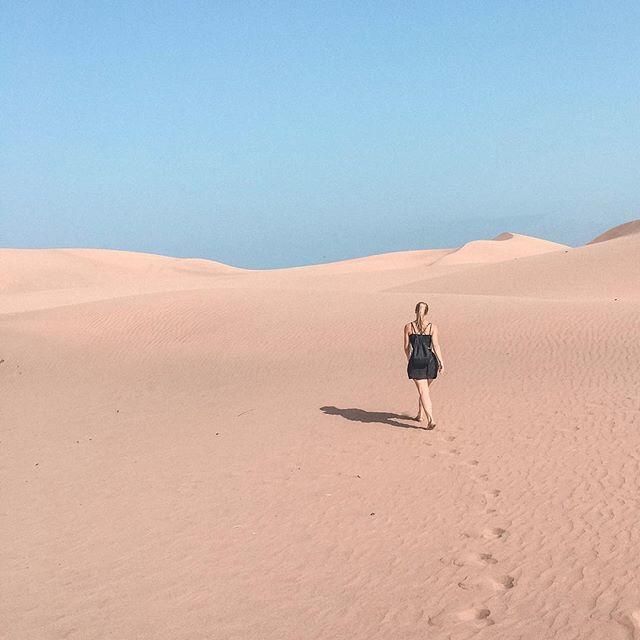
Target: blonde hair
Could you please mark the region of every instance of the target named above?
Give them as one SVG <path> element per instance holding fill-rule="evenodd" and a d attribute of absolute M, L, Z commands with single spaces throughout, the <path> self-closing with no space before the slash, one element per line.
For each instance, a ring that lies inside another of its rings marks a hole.
<path fill-rule="evenodd" d="M 420 333 L 424 333 L 426 329 L 427 323 L 426 319 L 429 308 L 429 306 L 426 302 L 420 301 L 415 306 L 416 319 L 415 323 L 417 328 Z"/>

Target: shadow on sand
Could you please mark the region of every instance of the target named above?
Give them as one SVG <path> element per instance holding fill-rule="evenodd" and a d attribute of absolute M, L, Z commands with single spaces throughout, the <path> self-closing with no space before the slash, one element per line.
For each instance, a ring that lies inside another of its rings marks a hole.
<path fill-rule="evenodd" d="M 353 408 L 340 408 L 333 406 L 324 406 L 319 409 L 328 415 L 338 415 L 348 420 L 357 422 L 368 423 L 377 423 L 400 428 L 411 429 L 428 430 L 426 427 L 414 421 L 412 417 L 407 415 L 388 412 L 376 412 Z M 414 424 L 407 424 L 397 421 L 397 419 L 409 420 L 414 422 Z"/>

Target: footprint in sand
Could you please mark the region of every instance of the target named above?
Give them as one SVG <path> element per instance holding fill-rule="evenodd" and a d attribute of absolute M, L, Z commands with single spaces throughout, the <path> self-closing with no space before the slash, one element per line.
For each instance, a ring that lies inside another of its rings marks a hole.
<path fill-rule="evenodd" d="M 493 539 L 504 538 L 509 533 L 505 529 L 498 527 L 491 528 L 485 528 L 482 532 L 482 537 L 486 539 Z"/>
<path fill-rule="evenodd" d="M 511 589 L 515 586 L 515 580 L 512 576 L 506 575 L 505 576 L 493 577 L 488 578 L 487 581 L 490 587 L 497 591 L 505 591 Z"/>
<path fill-rule="evenodd" d="M 497 497 L 500 495 L 501 491 L 498 489 L 495 489 L 485 492 L 485 495 L 489 497 Z"/>
<path fill-rule="evenodd" d="M 490 493 L 486 492 L 479 497 L 479 501 L 480 509 L 486 514 L 492 514 L 497 512 L 497 509 L 491 506 L 491 501 L 492 497 Z"/>
<path fill-rule="evenodd" d="M 480 607 L 472 607 L 458 613 L 458 618 L 462 621 L 470 621 L 482 623 L 488 625 L 494 624 L 493 620 L 489 617 L 491 613 L 489 609 Z"/>
<path fill-rule="evenodd" d="M 507 530 L 499 527 L 487 527 L 478 534 L 474 534 L 470 533 L 464 531 L 459 533 L 459 538 L 464 539 L 468 539 L 474 537 L 481 537 L 487 540 L 491 540 L 496 539 L 505 538 L 508 534 Z"/>
<path fill-rule="evenodd" d="M 637 631 L 640 631 L 640 610 L 636 610 L 632 612 L 631 613 L 629 617 L 629 618 L 634 627 Z"/>
<path fill-rule="evenodd" d="M 445 439 L 446 441 L 451 442 L 455 440 L 456 438 L 455 436 L 449 435 L 451 436 L 446 436 Z"/>
<path fill-rule="evenodd" d="M 457 566 L 485 566 L 495 564 L 498 562 L 491 553 L 470 553 L 453 560 L 453 564 Z"/>
<path fill-rule="evenodd" d="M 506 575 L 496 577 L 488 576 L 475 581 L 469 580 L 467 575 L 462 581 L 456 583 L 458 587 L 464 590 L 468 590 L 476 588 L 488 587 L 494 591 L 506 591 L 513 588 L 515 585 L 515 579 L 511 576 Z"/>
<path fill-rule="evenodd" d="M 622 614 L 616 617 L 616 621 L 628 631 L 628 636 L 631 640 L 635 639 L 640 631 L 640 609 L 629 612 L 628 614 Z"/>

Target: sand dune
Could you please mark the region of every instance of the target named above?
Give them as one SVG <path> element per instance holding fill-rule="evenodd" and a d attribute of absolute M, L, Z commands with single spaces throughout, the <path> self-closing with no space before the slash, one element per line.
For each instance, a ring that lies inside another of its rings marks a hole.
<path fill-rule="evenodd" d="M 169 290 L 193 289 L 234 278 L 246 271 L 216 261 L 192 259 L 181 259 L 151 254 L 111 250 L 89 249 L 0 249 L 0 313 L 52 307 L 122 296 Z"/>
<path fill-rule="evenodd" d="M 420 279 L 405 285 L 390 288 L 389 291 L 443 293 L 475 295 L 523 296 L 544 298 L 637 299 L 640 288 L 640 234 L 622 236 L 614 240 L 538 255 L 524 257 L 511 261 L 477 266 L 473 269 L 437 277 Z"/>
<path fill-rule="evenodd" d="M 87 249 L 0 249 L 0 264 L 2 268 L 0 279 L 0 292 L 37 290 L 42 289 L 56 289 L 106 284 L 114 285 L 123 278 L 140 279 L 167 279 L 189 275 L 200 275 L 227 274 L 243 270 L 210 260 L 188 260 L 150 254 L 113 250 Z"/>
<path fill-rule="evenodd" d="M 302 271 L 307 275 L 311 273 L 315 274 L 369 272 L 376 271 L 381 272 L 401 269 L 425 267 L 430 266 L 437 262 L 445 255 L 454 250 L 451 249 L 436 249 L 432 250 L 400 251 L 343 260 L 322 264 L 302 266 L 278 270 L 278 271 L 295 272 Z"/>
<path fill-rule="evenodd" d="M 263 286 L 331 288 L 377 287 L 385 283 L 389 287 L 405 285 L 417 271 L 429 279 L 458 272 L 476 264 L 498 262 L 563 249 L 564 245 L 528 236 L 506 232 L 491 240 L 472 241 L 459 248 L 394 252 L 315 265 L 308 265 L 283 269 L 257 270 L 238 268 L 211 260 L 174 258 L 152 254 L 100 249 L 40 249 L 30 250 L 0 249 L 0 313 L 18 312 L 154 292 L 219 287 L 233 287 L 239 284 L 238 280 L 250 275 Z M 372 280 L 369 274 L 376 274 L 379 280 Z M 341 279 L 328 279 L 327 275 L 336 276 Z"/>
<path fill-rule="evenodd" d="M 123 252 L 0 251 L 3 268 L 0 357 L 3 518 L 0 564 L 4 578 L 0 603 L 0 637 L 12 640 L 133 638 L 148 639 L 382 639 L 627 640 L 640 635 L 638 495 L 640 490 L 640 405 L 637 390 L 640 353 L 638 234 L 578 247 L 481 263 L 439 264 L 462 249 L 395 253 L 302 268 L 258 271 Z M 426 299 L 440 329 L 446 372 L 431 386 L 438 429 L 424 432 L 409 418 L 418 409 L 414 384 L 407 379 L 401 332 L 418 299 Z"/>
<path fill-rule="evenodd" d="M 599 235 L 588 243 L 586 244 L 591 244 L 605 241 L 628 235 L 636 234 L 640 233 L 640 220 L 633 220 L 611 228 Z"/>
<path fill-rule="evenodd" d="M 499 262 L 525 256 L 546 253 L 568 248 L 568 246 L 538 238 L 517 233 L 505 232 L 490 240 L 477 240 L 469 242 L 456 250 L 445 255 L 437 261 L 437 264 L 444 265 L 475 263 L 486 263 Z"/>

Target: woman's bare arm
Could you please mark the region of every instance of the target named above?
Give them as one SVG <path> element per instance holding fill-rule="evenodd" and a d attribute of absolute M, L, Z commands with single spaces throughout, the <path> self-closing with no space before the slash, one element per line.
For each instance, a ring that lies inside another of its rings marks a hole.
<path fill-rule="evenodd" d="M 408 360 L 410 356 L 410 343 L 409 338 L 410 328 L 410 324 L 406 324 L 404 328 L 404 351 L 407 358 Z"/>
<path fill-rule="evenodd" d="M 441 366 L 444 366 L 439 341 L 438 335 L 438 331 L 437 327 L 433 324 L 432 333 L 432 341 L 433 349 L 438 359 Z"/>

